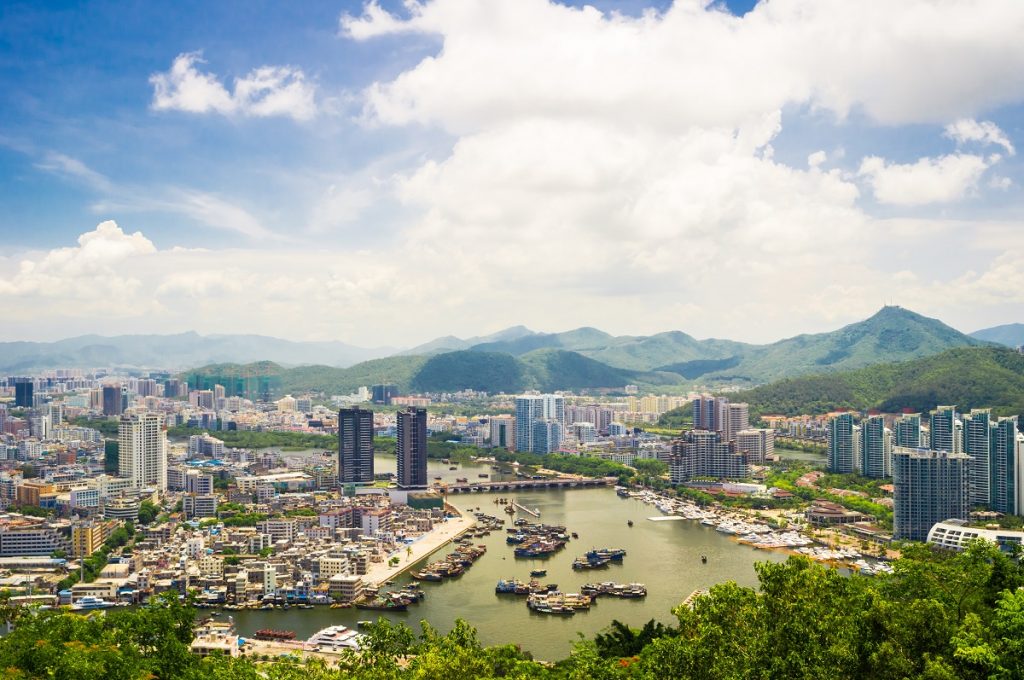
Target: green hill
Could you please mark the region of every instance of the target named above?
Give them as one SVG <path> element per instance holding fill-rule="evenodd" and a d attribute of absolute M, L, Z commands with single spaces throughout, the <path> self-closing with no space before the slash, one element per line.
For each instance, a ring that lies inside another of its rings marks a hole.
<path fill-rule="evenodd" d="M 956 404 L 961 410 L 990 407 L 1000 415 L 1024 415 L 1024 356 L 1010 349 L 987 346 L 951 349 L 936 355 L 904 362 L 872 366 L 855 370 L 786 379 L 732 395 L 733 400 L 749 402 L 753 413 L 790 415 L 827 412 L 838 408 L 877 409 L 887 412 L 896 412 L 904 408 L 925 412 L 940 404 Z"/>
<path fill-rule="evenodd" d="M 524 365 L 511 355 L 502 353 L 463 351 L 455 351 L 436 355 L 429 358 L 412 377 L 410 383 L 413 390 L 423 392 L 456 391 L 464 389 L 492 392 L 516 392 L 525 388 Z"/>
<path fill-rule="evenodd" d="M 527 369 L 531 386 L 542 391 L 553 391 L 563 389 L 576 389 L 610 387 L 621 387 L 632 382 L 634 378 L 633 372 L 620 370 L 594 360 L 575 352 L 555 349 L 542 349 L 523 355 L 519 360 Z"/>
<path fill-rule="evenodd" d="M 1024 323 L 1013 323 L 980 330 L 970 334 L 974 338 L 981 340 L 1000 344 L 1015 348 L 1024 345 Z"/>

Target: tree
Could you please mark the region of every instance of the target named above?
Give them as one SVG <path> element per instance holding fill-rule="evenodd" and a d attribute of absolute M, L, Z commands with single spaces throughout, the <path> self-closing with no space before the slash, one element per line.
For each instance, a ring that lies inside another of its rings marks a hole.
<path fill-rule="evenodd" d="M 147 525 L 153 522 L 160 512 L 160 508 L 150 500 L 146 499 L 141 502 L 139 510 L 139 523 L 142 525 Z"/>

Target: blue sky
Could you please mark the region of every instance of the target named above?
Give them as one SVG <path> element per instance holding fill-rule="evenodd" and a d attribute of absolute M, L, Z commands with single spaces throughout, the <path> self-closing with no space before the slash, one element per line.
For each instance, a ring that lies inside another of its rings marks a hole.
<path fill-rule="evenodd" d="M 8 312 L 3 339 L 47 339 L 85 332 L 250 332 L 364 344 L 411 345 L 441 334 L 475 335 L 519 323 L 550 332 L 584 324 L 635 335 L 676 328 L 697 335 L 764 341 L 857 320 L 889 300 L 938 317 L 966 330 L 1024 319 L 1024 270 L 1008 253 L 1021 246 L 1021 162 L 1015 151 L 1024 139 L 1023 5 L 1009 1 L 945 9 L 927 0 L 865 4 L 859 11 L 842 2 L 598 2 L 567 7 L 540 0 L 439 0 L 412 6 L 355 2 L 4 3 L 0 10 L 0 301 Z M 783 299 L 787 313 L 770 314 Z"/>

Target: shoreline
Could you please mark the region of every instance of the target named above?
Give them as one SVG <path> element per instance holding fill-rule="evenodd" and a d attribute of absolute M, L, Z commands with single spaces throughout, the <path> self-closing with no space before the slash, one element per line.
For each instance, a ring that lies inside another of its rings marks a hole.
<path fill-rule="evenodd" d="M 460 511 L 453 506 L 446 504 L 446 510 L 459 513 L 457 517 L 453 517 L 437 525 L 429 532 L 423 535 L 407 547 L 412 550 L 411 555 L 404 547 L 389 554 L 384 561 L 373 564 L 363 577 L 367 585 L 379 587 L 407 571 L 416 563 L 461 536 L 477 524 L 476 518 L 463 516 Z M 396 556 L 400 558 L 399 565 L 388 566 L 388 560 Z"/>

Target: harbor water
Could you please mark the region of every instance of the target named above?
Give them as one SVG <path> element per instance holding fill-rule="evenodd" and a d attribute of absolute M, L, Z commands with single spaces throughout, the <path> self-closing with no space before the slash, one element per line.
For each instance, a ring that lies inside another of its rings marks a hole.
<path fill-rule="evenodd" d="M 400 613 L 318 607 L 311 609 L 224 611 L 219 617 L 232 616 L 241 636 L 264 628 L 291 630 L 302 640 L 328 625 L 356 625 L 359 620 L 374 620 L 379 616 L 406 623 L 418 631 L 420 619 L 445 632 L 451 628 L 456 618 L 463 618 L 476 628 L 483 644 L 517 643 L 540 659 L 555 660 L 567 655 L 579 631 L 589 637 L 607 627 L 615 618 L 637 627 L 652 618 L 668 623 L 674 620 L 670 612 L 692 592 L 730 579 L 747 586 L 757 583 L 753 565 L 759 561 L 782 561 L 786 555 L 747 547 L 712 528 L 693 521 L 649 521 L 662 513 L 637 499 L 619 498 L 611 488 L 542 490 L 514 494 L 514 499 L 527 508 L 540 510 L 539 520 L 519 512 L 527 521 L 563 525 L 580 536 L 548 559 L 517 559 L 502 530 L 472 541 L 487 546 L 487 552 L 461 576 L 438 583 L 424 582 L 425 600 Z M 495 594 L 498 579 L 530 580 L 530 570 L 547 569 L 547 575 L 538 579 L 543 583 L 555 583 L 565 592 L 576 592 L 583 583 L 604 581 L 645 583 L 649 595 L 642 599 L 599 598 L 590 609 L 565 618 L 535 613 L 527 609 L 525 597 Z M 595 570 L 573 571 L 571 561 L 591 548 L 626 548 L 627 554 L 622 563 Z M 503 493 L 450 495 L 449 501 L 466 513 L 479 507 L 482 512 L 506 518 L 508 528 L 513 523 L 494 501 Z M 458 465 L 458 471 L 449 470 L 450 465 L 430 461 L 430 475 L 454 482 L 455 476 L 477 481 L 479 472 L 492 472 L 487 464 Z M 395 459 L 378 456 L 377 471 L 387 471 Z M 451 552 L 450 544 L 416 565 L 423 564 Z M 411 581 L 408 575 L 397 578 L 397 586 Z"/>

